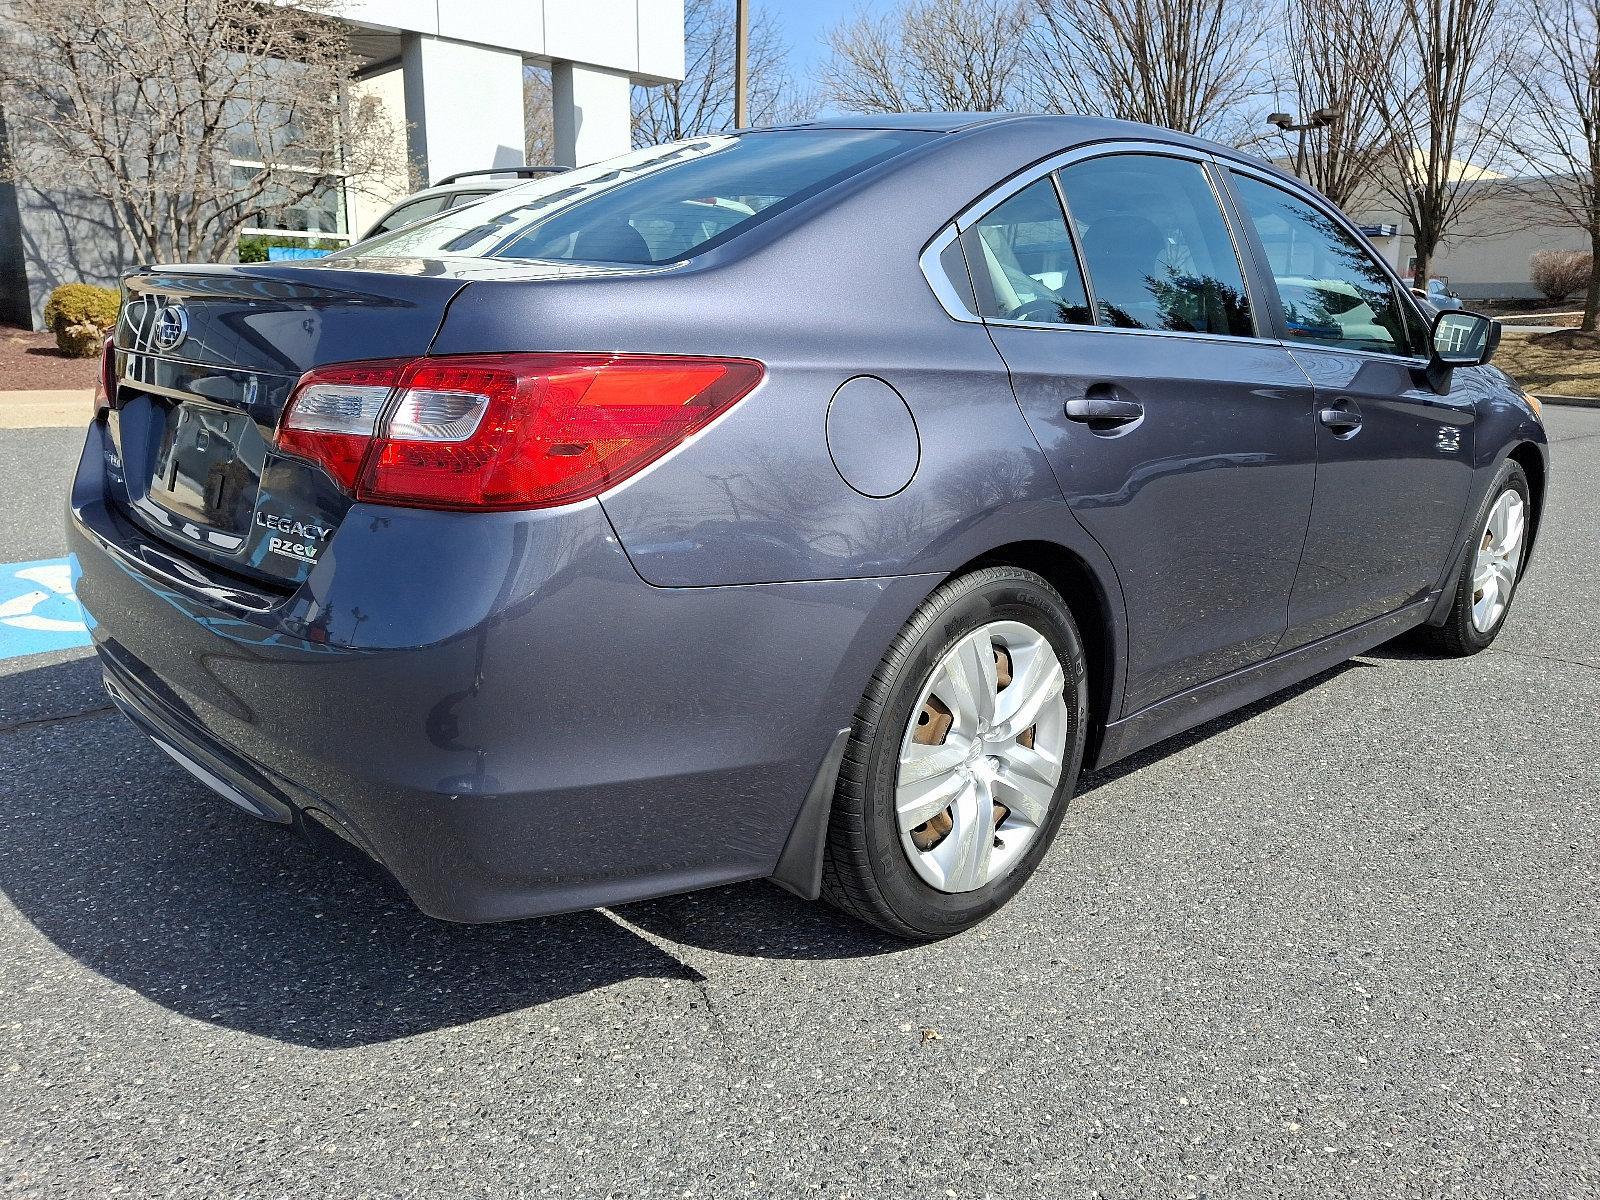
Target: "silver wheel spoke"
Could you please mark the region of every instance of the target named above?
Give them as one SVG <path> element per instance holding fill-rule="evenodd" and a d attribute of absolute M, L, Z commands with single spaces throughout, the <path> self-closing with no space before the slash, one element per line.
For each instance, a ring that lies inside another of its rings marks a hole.
<path fill-rule="evenodd" d="M 946 852 L 940 856 L 945 867 L 944 874 L 947 890 L 957 892 L 976 890 L 987 882 L 994 838 L 993 801 L 986 787 L 974 780 L 962 791 L 955 808 L 955 825 L 950 837 L 938 848 Z"/>
<path fill-rule="evenodd" d="M 1041 825 L 1047 816 L 1061 773 L 1061 764 L 1032 748 L 1015 745 L 1002 752 L 1003 769 L 995 776 L 994 784 L 998 800 L 1007 806 L 1016 817 L 1035 827 Z"/>
<path fill-rule="evenodd" d="M 985 630 L 980 630 L 960 641 L 945 660 L 944 674 L 950 685 L 948 696 L 935 687 L 935 692 L 964 717 L 967 728 L 974 730 L 979 722 L 987 722 L 993 718 L 996 691 L 998 684 L 992 646 Z"/>
<path fill-rule="evenodd" d="M 1494 564 L 1494 571 L 1499 592 L 1503 595 L 1509 596 L 1511 590 L 1514 584 L 1514 568 L 1509 561 L 1501 560 Z"/>
<path fill-rule="evenodd" d="M 1032 663 L 1020 676 L 1014 675 L 1012 683 L 1000 698 L 1006 713 L 996 727 L 997 736 L 1007 739 L 1016 738 L 1034 724 L 1045 705 L 1063 695 L 1065 676 L 1060 663 L 1052 651 L 1044 656 L 1045 661 Z"/>
<path fill-rule="evenodd" d="M 1519 504 L 1512 507 L 1508 513 L 1502 538 L 1502 546 L 1506 553 L 1510 553 L 1521 543 L 1524 525 L 1524 518 L 1523 507 Z"/>
<path fill-rule="evenodd" d="M 902 756 L 896 795 L 896 804 L 900 830 L 907 831 L 921 825 L 951 805 L 966 783 L 964 776 L 956 770 L 964 763 L 964 750 L 958 746 L 918 746 L 914 754 Z"/>

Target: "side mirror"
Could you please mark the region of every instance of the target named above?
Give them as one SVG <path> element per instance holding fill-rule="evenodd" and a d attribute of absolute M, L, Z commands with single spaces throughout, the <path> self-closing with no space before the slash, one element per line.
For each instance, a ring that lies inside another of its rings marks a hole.
<path fill-rule="evenodd" d="M 1455 368 L 1481 365 L 1490 361 L 1501 340 L 1501 323 L 1483 315 L 1462 310 L 1439 311 L 1433 320 L 1429 361 L 1425 370 L 1428 382 L 1440 395 L 1448 391 L 1451 373 Z"/>

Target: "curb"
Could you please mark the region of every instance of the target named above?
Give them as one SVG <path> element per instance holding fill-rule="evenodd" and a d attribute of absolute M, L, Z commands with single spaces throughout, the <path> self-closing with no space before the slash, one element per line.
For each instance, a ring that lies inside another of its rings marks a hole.
<path fill-rule="evenodd" d="M 76 389 L 0 391 L 0 429 L 53 428 L 79 428 L 87 426 L 93 414 L 93 389 Z"/>
<path fill-rule="evenodd" d="M 1544 403 L 1559 406 L 1565 406 L 1589 408 L 1600 408 L 1600 397 L 1582 397 L 1535 394 L 1535 398 Z"/>

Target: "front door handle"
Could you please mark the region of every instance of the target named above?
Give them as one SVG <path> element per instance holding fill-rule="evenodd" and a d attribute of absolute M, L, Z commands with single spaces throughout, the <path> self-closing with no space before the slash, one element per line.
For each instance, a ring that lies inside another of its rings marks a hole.
<path fill-rule="evenodd" d="M 1069 419 L 1088 423 L 1093 427 L 1105 428 L 1129 424 L 1140 419 L 1145 413 L 1141 403 L 1131 400 L 1101 397 L 1086 397 L 1067 401 L 1064 407 L 1065 416 Z"/>
<path fill-rule="evenodd" d="M 1336 434 L 1349 435 L 1359 430 L 1362 424 L 1361 414 L 1355 406 L 1343 400 L 1333 405 L 1321 408 L 1318 412 L 1319 421 Z"/>

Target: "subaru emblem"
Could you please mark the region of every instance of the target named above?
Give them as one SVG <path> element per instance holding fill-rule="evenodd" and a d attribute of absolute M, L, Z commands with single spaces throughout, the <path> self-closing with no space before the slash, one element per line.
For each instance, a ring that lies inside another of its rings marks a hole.
<path fill-rule="evenodd" d="M 157 313 L 153 332 L 153 338 L 156 348 L 162 351 L 171 351 L 181 344 L 187 335 L 189 325 L 186 311 L 180 304 L 170 304 L 162 307 Z"/>

